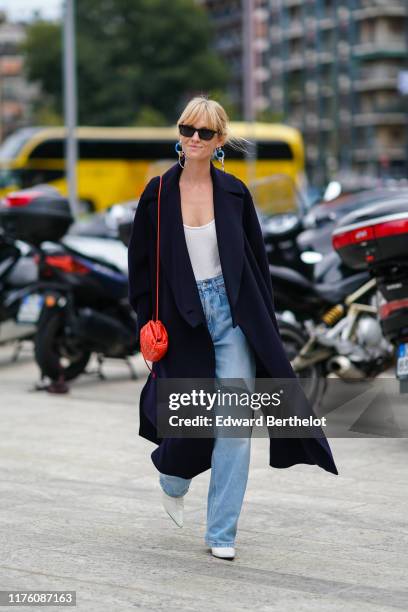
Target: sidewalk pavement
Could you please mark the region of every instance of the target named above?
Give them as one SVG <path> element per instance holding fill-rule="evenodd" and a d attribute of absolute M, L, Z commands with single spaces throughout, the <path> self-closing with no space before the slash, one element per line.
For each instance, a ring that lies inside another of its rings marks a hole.
<path fill-rule="evenodd" d="M 155 446 L 138 436 L 138 399 L 147 370 L 141 357 L 133 359 L 141 379 L 131 380 L 125 363 L 111 361 L 106 367 L 107 381 L 98 380 L 93 374 L 80 377 L 67 395 L 54 395 L 32 390 L 39 375 L 28 346 L 17 363 L 10 364 L 11 347 L 0 348 L 1 427 L 0 450 L 0 590 L 76 590 L 78 610 L 89 612 L 141 610 L 195 611 L 292 610 L 311 611 L 380 612 L 408 609 L 407 439 L 330 439 L 330 443 L 339 472 L 337 477 L 315 466 L 299 465 L 280 470 L 266 466 L 269 439 L 253 438 L 250 476 L 238 530 L 236 559 L 232 562 L 213 558 L 204 543 L 206 505 L 209 471 L 195 478 L 185 500 L 185 528 L 177 528 L 161 507 L 157 472 L 149 456 Z M 14 609 L 37 610 L 32 606 Z"/>

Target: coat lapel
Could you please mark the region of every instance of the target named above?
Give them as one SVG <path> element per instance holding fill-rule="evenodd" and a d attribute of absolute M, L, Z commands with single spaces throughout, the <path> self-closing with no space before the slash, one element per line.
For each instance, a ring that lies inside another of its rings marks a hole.
<path fill-rule="evenodd" d="M 184 233 L 179 184 L 182 167 L 176 162 L 163 176 L 160 212 L 160 261 L 173 292 L 178 309 L 185 320 L 193 327 L 206 322 L 189 255 Z M 244 241 L 242 220 L 244 191 L 240 183 L 234 176 L 219 170 L 210 162 L 213 187 L 215 223 L 221 266 L 232 312 L 237 301 L 240 287 L 244 256 Z M 153 224 L 157 229 L 157 198 L 152 206 L 148 207 Z"/>

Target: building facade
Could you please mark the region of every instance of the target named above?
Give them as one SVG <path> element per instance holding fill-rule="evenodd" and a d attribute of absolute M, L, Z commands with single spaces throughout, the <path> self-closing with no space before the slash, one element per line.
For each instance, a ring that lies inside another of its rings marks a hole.
<path fill-rule="evenodd" d="M 269 94 L 270 69 L 269 65 L 270 51 L 270 0 L 196 0 L 197 4 L 202 5 L 209 13 L 214 29 L 214 48 L 230 68 L 231 76 L 226 88 L 232 102 L 243 117 L 247 113 L 245 99 L 245 90 L 246 86 L 252 92 L 251 111 L 253 115 L 268 109 L 270 105 Z M 246 57 L 246 40 L 251 39 L 250 47 L 252 51 L 249 58 Z M 248 60 L 251 66 L 250 75 L 250 83 L 245 83 Z M 248 14 L 252 14 L 252 23 L 248 24 Z"/>
<path fill-rule="evenodd" d="M 271 15 L 271 75 L 270 84 L 271 106 L 284 109 L 285 120 L 301 129 L 305 137 L 309 172 L 317 183 L 322 183 L 334 175 L 369 182 L 370 177 L 390 176 L 397 178 L 407 177 L 408 119 L 408 97 L 404 97 L 398 88 L 399 74 L 408 69 L 408 2 L 404 0 L 274 0 L 270 3 Z"/>
<path fill-rule="evenodd" d="M 308 176 L 317 184 L 323 184 L 334 176 L 353 182 L 388 176 L 397 178 L 408 177 L 408 95 L 404 96 L 398 88 L 399 76 L 408 70 L 408 0 L 258 0 L 202 0 L 215 25 L 217 50 L 232 68 L 233 74 L 229 88 L 244 117 L 244 74 L 245 9 L 250 2 L 253 15 L 252 56 L 253 66 L 250 77 L 253 81 L 255 115 L 264 110 L 303 131 L 306 146 Z"/>

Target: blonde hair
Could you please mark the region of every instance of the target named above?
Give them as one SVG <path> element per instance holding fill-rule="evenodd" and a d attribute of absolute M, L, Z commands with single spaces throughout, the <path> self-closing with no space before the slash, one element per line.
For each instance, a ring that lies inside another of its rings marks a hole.
<path fill-rule="evenodd" d="M 207 127 L 216 131 L 218 135 L 224 137 L 225 143 L 229 145 L 233 148 L 245 152 L 247 150 L 244 143 L 252 144 L 243 137 L 236 137 L 232 135 L 229 129 L 229 118 L 224 108 L 218 102 L 203 95 L 195 97 L 189 101 L 177 121 L 177 126 L 184 123 L 189 124 L 194 124 L 197 119 L 203 118 Z"/>

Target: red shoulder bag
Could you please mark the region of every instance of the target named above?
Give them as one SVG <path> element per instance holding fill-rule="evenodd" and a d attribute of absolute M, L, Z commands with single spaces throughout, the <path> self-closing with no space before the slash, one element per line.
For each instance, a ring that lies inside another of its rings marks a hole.
<path fill-rule="evenodd" d="M 160 181 L 158 195 L 158 211 L 157 234 L 157 249 L 156 256 L 157 260 L 156 269 L 156 317 L 148 321 L 140 330 L 140 348 L 146 364 L 155 379 L 156 375 L 147 363 L 146 359 L 153 362 L 157 362 L 166 354 L 168 347 L 168 336 L 167 331 L 164 325 L 158 318 L 159 282 L 159 256 L 160 234 L 160 198 L 162 183 L 162 176 L 160 176 Z"/>

